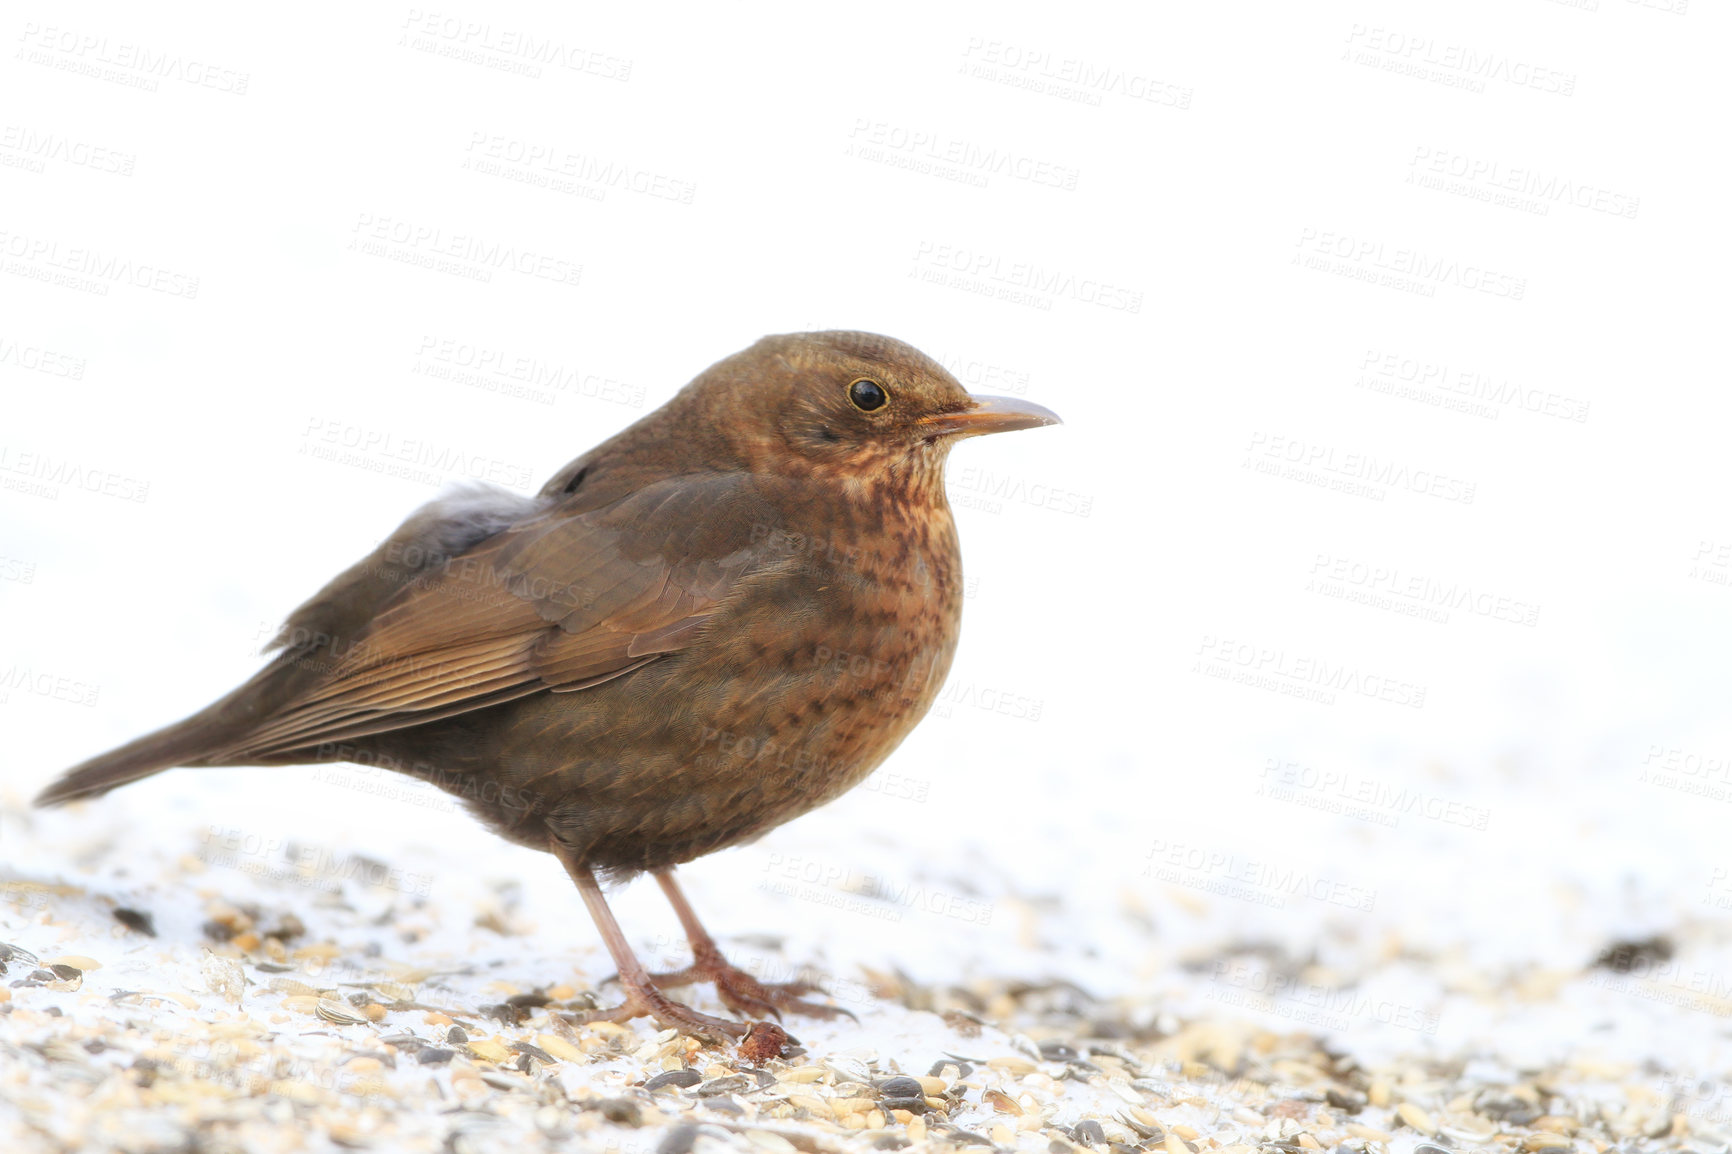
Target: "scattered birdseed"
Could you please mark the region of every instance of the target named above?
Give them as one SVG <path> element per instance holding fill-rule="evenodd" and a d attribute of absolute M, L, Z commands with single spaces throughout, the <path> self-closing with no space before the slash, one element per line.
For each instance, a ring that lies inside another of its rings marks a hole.
<path fill-rule="evenodd" d="M 902 1098 L 915 1097 L 923 1099 L 928 1090 L 921 1082 L 911 1077 L 899 1076 L 880 1081 L 877 1086 L 878 1093 L 885 1098 Z M 940 1085 L 937 1092 L 942 1092 L 942 1085 Z"/>
<path fill-rule="evenodd" d="M 318 1017 L 330 1022 L 346 1025 L 356 1025 L 368 1023 L 369 1019 L 362 1013 L 358 1012 L 344 1002 L 329 998 L 318 998 L 315 1010 Z"/>
<path fill-rule="evenodd" d="M 115 919 L 127 928 L 150 937 L 156 936 L 153 917 L 149 913 L 126 907 L 115 907 L 112 912 Z"/>
<path fill-rule="evenodd" d="M 361 909 L 236 881 L 214 869 L 182 917 L 208 922 L 206 933 L 163 927 L 155 938 L 79 888 L 31 889 L 26 911 L 0 906 L 0 1150 L 39 1154 L 89 1149 L 194 1149 L 332 1153 L 349 1148 L 452 1154 L 545 1154 L 578 1148 L 680 1154 L 949 1154 L 997 1145 L 1007 1154 L 1431 1154 L 1464 1150 L 1508 1154 L 1708 1154 L 1732 1146 L 1732 1094 L 1717 1082 L 1621 1060 L 1614 1046 L 1573 1059 L 1450 1048 L 1432 1033 L 1374 1053 L 1343 1050 L 1343 1039 L 1233 1003 L 1179 997 L 1186 972 L 1160 973 L 1157 995 L 1100 1001 L 1066 984 L 980 978 L 933 988 L 896 975 L 870 976 L 874 995 L 848 1003 L 860 1022 L 788 1018 L 806 1049 L 790 1058 L 787 1036 L 761 1027 L 744 1045 L 691 1038 L 645 1022 L 572 1024 L 607 964 L 601 953 L 521 957 L 489 930 L 471 935 L 475 910 L 409 904 Z M 1552 1005 L 1618 983 L 1638 981 L 1660 949 L 1649 945 L 1622 971 L 1613 958 L 1579 976 L 1513 978 L 1509 997 Z M 710 988 L 693 989 L 694 1007 L 724 1014 Z M 1470 986 L 1488 1004 L 1498 991 L 1490 984 Z M 1669 934 L 1679 957 L 1692 943 Z"/>

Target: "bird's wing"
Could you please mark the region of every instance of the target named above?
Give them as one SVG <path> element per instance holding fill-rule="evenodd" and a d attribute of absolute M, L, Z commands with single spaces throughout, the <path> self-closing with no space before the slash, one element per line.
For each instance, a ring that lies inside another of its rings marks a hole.
<path fill-rule="evenodd" d="M 330 672 L 237 741 L 208 760 L 211 764 L 235 763 L 409 726 L 544 691 L 571 692 L 617 677 L 690 644 L 733 587 L 767 556 L 753 527 L 757 501 L 744 477 L 733 474 L 680 477 L 650 484 L 613 503 L 578 513 L 558 506 L 502 530 L 421 577 L 385 602 L 352 651 L 331 660 Z"/>

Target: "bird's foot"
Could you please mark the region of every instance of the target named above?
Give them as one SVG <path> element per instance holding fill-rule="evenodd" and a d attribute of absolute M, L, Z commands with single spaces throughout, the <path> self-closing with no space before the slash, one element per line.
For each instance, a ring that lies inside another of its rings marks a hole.
<path fill-rule="evenodd" d="M 826 1020 L 844 1014 L 853 1019 L 853 1014 L 841 1008 L 803 1000 L 802 995 L 825 992 L 818 985 L 808 982 L 765 983 L 727 961 L 719 951 L 699 949 L 691 965 L 677 971 L 649 975 L 657 987 L 670 988 L 703 983 L 713 983 L 722 1002 L 737 1013 L 750 1016 L 772 1015 L 779 1019 L 784 1010 Z"/>
<path fill-rule="evenodd" d="M 645 1016 L 651 1017 L 659 1026 L 718 1040 L 739 1040 L 751 1030 L 748 1024 L 715 1017 L 701 1013 L 671 999 L 654 987 L 642 988 L 631 982 L 622 982 L 625 990 L 625 1000 L 616 1007 L 593 1010 L 572 1015 L 571 1019 L 576 1025 L 604 1021 L 618 1023 Z"/>

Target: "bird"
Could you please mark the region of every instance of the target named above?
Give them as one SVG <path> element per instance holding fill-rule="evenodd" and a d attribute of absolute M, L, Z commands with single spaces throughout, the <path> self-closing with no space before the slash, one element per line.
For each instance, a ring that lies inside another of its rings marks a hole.
<path fill-rule="evenodd" d="M 816 985 L 763 983 L 728 961 L 683 894 L 673 870 L 715 850 L 745 842 L 848 791 L 881 764 L 927 712 L 945 681 L 958 643 L 963 585 L 957 532 L 944 487 L 945 460 L 962 438 L 1060 423 L 1053 411 L 1020 398 L 971 395 L 940 363 L 900 340 L 861 331 L 769 335 L 701 372 L 665 404 L 557 471 L 534 496 L 475 482 L 444 491 L 292 613 L 264 652 L 274 655 L 251 679 L 196 714 L 69 769 L 35 799 L 42 806 L 92 798 L 170 768 L 352 762 L 406 774 L 451 793 L 497 835 L 556 857 L 572 880 L 616 966 L 623 1001 L 579 1015 L 582 1022 L 652 1018 L 659 1026 L 719 1039 L 743 1039 L 785 1011 L 829 1017 L 836 1009 L 803 999 Z M 633 952 L 603 889 L 650 872 L 680 920 L 694 959 L 683 971 L 652 975 Z M 724 1005 L 753 1023 L 698 1012 L 664 991 L 713 982 Z"/>

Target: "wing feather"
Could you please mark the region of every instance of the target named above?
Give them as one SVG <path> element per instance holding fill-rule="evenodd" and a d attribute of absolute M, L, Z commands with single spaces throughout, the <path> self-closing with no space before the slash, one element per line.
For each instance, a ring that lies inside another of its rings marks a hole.
<path fill-rule="evenodd" d="M 574 692 L 619 677 L 692 644 L 741 578 L 769 559 L 751 540 L 761 505 L 746 476 L 717 474 L 655 482 L 608 505 L 575 512 L 561 506 L 533 514 L 470 547 L 383 603 L 356 645 L 327 675 L 219 755 L 237 761 L 376 734 L 502 703 L 536 692 Z"/>

